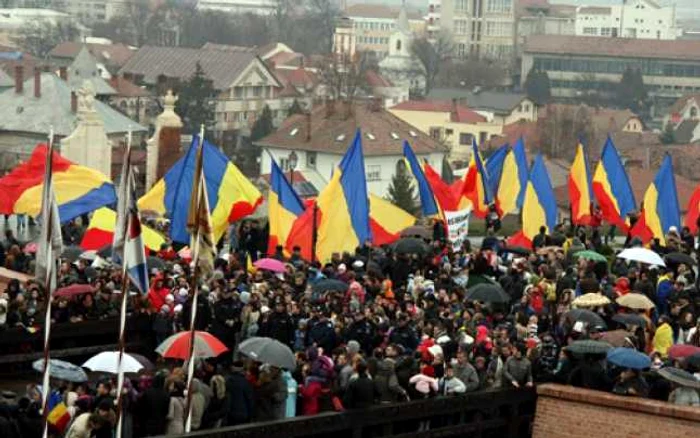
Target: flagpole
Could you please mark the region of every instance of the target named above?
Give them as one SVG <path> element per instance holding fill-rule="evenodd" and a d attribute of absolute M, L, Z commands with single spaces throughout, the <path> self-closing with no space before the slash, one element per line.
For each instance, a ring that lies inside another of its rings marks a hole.
<path fill-rule="evenodd" d="M 190 433 L 192 424 L 192 391 L 194 375 L 195 350 L 196 328 L 195 323 L 197 314 L 199 263 L 200 254 L 201 234 L 199 231 L 199 225 L 192 228 L 194 245 L 192 249 L 193 261 L 193 268 L 191 288 L 192 292 L 192 299 L 190 309 L 190 325 L 188 362 L 186 411 L 185 433 Z M 193 190 L 192 196 L 196 196 L 196 202 L 194 205 L 199 208 L 202 196 L 202 191 L 206 186 L 200 182 L 196 188 L 196 194 Z M 204 136 L 204 125 L 202 124 L 200 128 L 199 141 L 199 148 L 203 148 Z M 195 178 L 203 179 L 203 175 L 195 175 Z M 196 151 L 200 154 L 204 151 Z M 201 172 L 201 168 L 196 170 Z"/>
<path fill-rule="evenodd" d="M 52 246 L 52 242 L 51 233 L 46 232 L 46 236 L 47 241 L 42 243 L 46 246 L 48 253 L 46 262 L 47 266 L 46 273 L 44 280 L 44 285 L 46 296 L 46 308 L 44 328 L 44 350 L 43 355 L 44 361 L 42 385 L 42 413 L 44 426 L 43 431 L 43 438 L 48 438 L 48 405 L 50 388 L 49 384 L 50 376 L 50 346 L 52 299 L 51 280 L 55 267 L 54 256 L 51 252 Z M 42 201 L 42 213 L 45 213 L 43 204 L 50 201 L 48 199 L 46 185 L 51 185 L 53 149 L 53 140 L 54 136 L 53 127 L 50 127 L 48 147 L 45 163 L 45 179 L 44 195 Z M 42 228 L 51 227 L 53 223 L 53 217 L 42 217 Z M 50 216 L 53 212 L 53 208 L 46 208 Z M 53 267 L 48 264 L 54 263 Z"/>
<path fill-rule="evenodd" d="M 119 348 L 118 359 L 117 398 L 116 423 L 116 438 L 122 438 L 123 414 L 123 395 L 122 395 L 124 383 L 123 358 L 125 350 L 125 328 L 127 308 L 127 300 L 130 280 L 127 275 L 126 250 L 126 245 L 123 245 L 122 260 L 122 275 L 120 313 L 120 322 L 118 348 Z M 131 127 L 129 127 L 126 149 L 124 159 L 124 166 L 127 171 L 126 173 L 127 181 L 122 180 L 119 184 L 126 185 L 129 191 L 130 177 L 132 137 Z M 129 219 L 123 221 L 124 230 L 121 230 L 122 236 L 127 236 L 129 225 Z M 127 209 L 126 200 L 123 200 Z M 123 194 L 127 191 L 121 191 Z"/>

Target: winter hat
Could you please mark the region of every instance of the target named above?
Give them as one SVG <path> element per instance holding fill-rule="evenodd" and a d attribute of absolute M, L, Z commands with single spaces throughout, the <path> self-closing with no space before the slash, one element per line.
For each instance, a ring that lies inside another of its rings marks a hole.
<path fill-rule="evenodd" d="M 360 343 L 355 340 L 350 340 L 347 345 L 347 349 L 349 353 L 354 355 L 358 353 L 360 350 Z"/>
<path fill-rule="evenodd" d="M 175 313 L 179 313 L 182 312 L 183 308 L 183 305 L 181 304 L 177 304 L 173 309 Z"/>
<path fill-rule="evenodd" d="M 357 260 L 353 262 L 352 267 L 355 269 L 362 269 L 364 266 L 364 262 L 361 260 Z"/>
<path fill-rule="evenodd" d="M 178 293 L 180 297 L 186 297 L 189 295 L 189 291 L 185 288 L 183 287 L 179 289 Z"/>
<path fill-rule="evenodd" d="M 166 314 L 170 312 L 170 309 L 168 305 L 164 304 L 161 307 L 160 311 L 163 313 L 167 313 Z"/>
<path fill-rule="evenodd" d="M 175 303 L 174 302 L 174 296 L 171 294 L 167 294 L 165 297 L 165 302 L 169 304 Z"/>

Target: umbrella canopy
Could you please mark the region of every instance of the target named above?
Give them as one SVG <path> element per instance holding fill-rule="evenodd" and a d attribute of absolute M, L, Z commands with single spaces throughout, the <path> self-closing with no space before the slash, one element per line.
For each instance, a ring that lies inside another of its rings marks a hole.
<path fill-rule="evenodd" d="M 630 348 L 618 347 L 619 348 L 614 348 L 607 351 L 607 361 L 620 367 L 638 370 L 648 369 L 651 365 L 651 359 L 646 355 Z"/>
<path fill-rule="evenodd" d="M 510 253 L 523 256 L 527 256 L 532 252 L 527 248 L 526 248 L 519 246 L 505 246 L 502 251 L 508 253 Z"/>
<path fill-rule="evenodd" d="M 630 326 L 646 327 L 646 320 L 642 317 L 638 315 L 632 314 L 624 314 L 620 313 L 613 316 L 612 319 L 614 321 L 625 325 Z"/>
<path fill-rule="evenodd" d="M 119 351 L 106 351 L 100 353 L 86 361 L 82 366 L 94 372 L 101 372 L 114 374 L 118 374 L 118 369 Z M 128 353 L 124 353 L 122 357 L 122 368 L 125 373 L 137 373 L 143 369 L 144 367 L 139 361 Z"/>
<path fill-rule="evenodd" d="M 633 309 L 642 310 L 648 310 L 654 308 L 655 304 L 645 295 L 640 293 L 629 293 L 618 298 L 617 298 L 616 302 L 621 306 Z"/>
<path fill-rule="evenodd" d="M 77 246 L 69 246 L 65 248 L 61 254 L 61 258 L 66 260 L 72 263 L 79 259 L 81 255 L 84 251 L 83 249 Z"/>
<path fill-rule="evenodd" d="M 692 345 L 684 344 L 677 344 L 670 347 L 668 351 L 668 355 L 672 360 L 680 359 L 692 356 L 700 353 L 700 347 L 696 347 Z"/>
<path fill-rule="evenodd" d="M 113 252 L 113 248 L 111 244 L 110 244 L 103 247 L 99 250 L 98 249 L 97 254 L 98 256 L 106 259 L 111 257 Z"/>
<path fill-rule="evenodd" d="M 573 322 L 578 322 L 578 321 L 586 323 L 592 327 L 600 327 L 604 329 L 607 328 L 607 325 L 601 316 L 596 313 L 589 310 L 583 309 L 572 309 L 565 314 L 566 318 Z"/>
<path fill-rule="evenodd" d="M 573 306 L 581 308 L 584 307 L 593 307 L 604 306 L 612 302 L 605 296 L 597 292 L 593 292 L 582 295 L 576 298 L 572 303 Z"/>
<path fill-rule="evenodd" d="M 170 336 L 154 350 L 163 357 L 185 360 L 189 359 L 190 343 L 190 331 L 184 331 Z M 229 350 L 219 339 L 209 333 L 202 331 L 195 331 L 195 337 L 194 356 L 200 358 L 209 358 L 216 357 Z"/>
<path fill-rule="evenodd" d="M 600 340 L 608 343 L 615 347 L 628 347 L 634 345 L 632 340 L 633 334 L 625 330 L 615 330 L 602 333 Z"/>
<path fill-rule="evenodd" d="M 88 293 L 94 293 L 95 291 L 92 285 L 86 284 L 74 284 L 69 286 L 57 289 L 54 294 L 54 296 L 59 297 L 71 298 L 72 297 Z"/>
<path fill-rule="evenodd" d="M 607 258 L 604 256 L 594 251 L 590 250 L 581 251 L 577 252 L 572 256 L 575 258 L 588 260 L 596 262 L 607 262 Z"/>
<path fill-rule="evenodd" d="M 563 248 L 558 246 L 549 246 L 545 247 L 542 247 L 538 249 L 537 250 L 537 254 L 540 255 L 545 255 L 553 251 L 554 252 L 563 252 Z"/>
<path fill-rule="evenodd" d="M 698 263 L 689 255 L 685 253 L 678 252 L 674 252 L 666 255 L 664 259 L 667 263 L 674 264 L 684 264 L 688 266 L 693 266 Z"/>
<path fill-rule="evenodd" d="M 695 378 L 695 376 L 686 371 L 677 368 L 671 367 L 664 367 L 659 370 L 658 373 L 660 375 L 664 378 L 679 385 L 691 388 L 700 389 L 700 381 Z"/>
<path fill-rule="evenodd" d="M 79 258 L 84 260 L 91 261 L 95 260 L 98 256 L 97 251 L 93 250 L 87 250 L 89 251 L 84 251 L 80 256 Z"/>
<path fill-rule="evenodd" d="M 700 370 L 700 352 L 692 355 L 686 358 L 686 364 L 698 370 Z"/>
<path fill-rule="evenodd" d="M 284 273 L 286 267 L 284 263 L 278 260 L 270 258 L 264 258 L 256 261 L 253 265 L 258 269 L 270 271 L 276 273 Z"/>
<path fill-rule="evenodd" d="M 402 238 L 394 244 L 394 251 L 399 254 L 416 254 L 423 255 L 428 252 L 428 247 L 422 240 L 414 238 Z"/>
<path fill-rule="evenodd" d="M 612 347 L 609 343 L 600 341 L 588 340 L 582 340 L 576 341 L 564 348 L 574 354 L 604 354 L 608 352 Z"/>
<path fill-rule="evenodd" d="M 164 271 L 166 266 L 164 260 L 158 257 L 152 256 L 148 256 L 146 262 L 147 266 L 149 270 L 156 269 L 160 271 Z"/>
<path fill-rule="evenodd" d="M 510 297 L 499 284 L 491 283 L 481 283 L 469 288 L 464 296 L 466 300 L 495 303 L 506 303 L 510 302 Z"/>
<path fill-rule="evenodd" d="M 313 285 L 313 292 L 318 293 L 322 293 L 328 291 L 346 292 L 350 286 L 348 284 L 342 281 L 333 279 L 324 279 L 320 280 Z"/>
<path fill-rule="evenodd" d="M 651 250 L 645 248 L 639 247 L 633 248 L 628 248 L 619 253 L 617 257 L 630 261 L 634 261 L 650 265 L 665 266 L 665 263 L 661 257 L 655 252 Z"/>
<path fill-rule="evenodd" d="M 252 337 L 242 342 L 239 346 L 239 352 L 259 362 L 266 363 L 281 368 L 293 371 L 296 367 L 296 359 L 292 351 L 289 347 L 274 339 L 263 337 Z"/>
<path fill-rule="evenodd" d="M 432 239 L 432 230 L 429 229 L 423 226 L 411 226 L 401 231 L 400 236 L 403 237 L 414 237 L 428 239 Z"/>
<path fill-rule="evenodd" d="M 78 366 L 68 362 L 56 359 L 50 359 L 49 362 L 50 366 L 49 373 L 50 377 L 61 380 L 73 382 L 84 382 L 88 380 L 88 376 L 82 368 Z M 44 359 L 42 358 L 33 362 L 32 366 L 34 370 L 44 373 Z"/>

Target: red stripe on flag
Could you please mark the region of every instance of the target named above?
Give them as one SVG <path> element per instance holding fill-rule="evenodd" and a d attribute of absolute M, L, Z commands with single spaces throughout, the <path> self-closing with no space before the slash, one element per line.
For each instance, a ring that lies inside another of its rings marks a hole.
<path fill-rule="evenodd" d="M 84 235 L 81 244 L 80 242 L 80 247 L 85 250 L 98 250 L 112 244 L 113 240 L 113 232 L 100 229 L 96 228 L 88 228 Z"/>
<path fill-rule="evenodd" d="M 617 210 L 613 201 L 600 183 L 596 182 L 593 182 L 593 192 L 600 208 L 604 220 L 611 224 L 615 225 L 626 233 L 629 229 L 628 225 L 626 222 L 626 218 L 622 218 Z"/>
<path fill-rule="evenodd" d="M 700 217 L 700 186 L 698 186 L 693 193 L 689 201 L 685 222 L 686 225 L 690 230 L 692 234 L 697 234 L 698 226 L 697 222 Z"/>

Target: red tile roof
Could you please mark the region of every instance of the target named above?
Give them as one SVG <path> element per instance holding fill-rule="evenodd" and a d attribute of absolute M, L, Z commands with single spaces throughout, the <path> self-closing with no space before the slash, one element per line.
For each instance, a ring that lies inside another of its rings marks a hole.
<path fill-rule="evenodd" d="M 113 65 L 119 67 L 123 66 L 131 57 L 136 52 L 127 46 L 119 43 L 115 44 L 86 44 L 79 42 L 63 42 L 54 47 L 49 54 L 50 57 L 57 58 L 65 58 L 74 59 L 78 54 L 84 45 L 87 45 L 89 51 L 98 61 L 109 65 Z"/>
<path fill-rule="evenodd" d="M 392 83 L 389 79 L 377 72 L 373 70 L 367 70 L 365 76 L 367 84 L 371 87 L 393 87 Z"/>
<path fill-rule="evenodd" d="M 579 56 L 629 58 L 677 59 L 682 60 L 697 61 L 700 57 L 700 41 L 684 40 L 664 40 L 620 38 L 607 38 L 584 36 L 545 35 L 533 35 L 526 38 L 524 53 L 534 53 L 557 54 L 572 56 Z"/>
<path fill-rule="evenodd" d="M 695 99 L 696 102 L 700 102 L 700 94 L 690 94 L 684 96 L 679 99 L 669 108 L 668 113 L 671 114 L 678 113 L 684 109 L 687 104 L 691 99 Z"/>
<path fill-rule="evenodd" d="M 122 97 L 145 97 L 150 96 L 152 94 L 145 89 L 122 77 L 115 76 L 110 79 L 109 83 L 112 88 L 117 92 L 117 96 Z"/>
<path fill-rule="evenodd" d="M 450 113 L 452 122 L 463 123 L 482 123 L 487 121 L 486 117 L 468 108 L 461 105 L 456 105 L 452 102 L 448 101 L 432 100 L 410 100 L 399 103 L 390 109 L 394 110 L 411 111 L 436 112 Z"/>
<path fill-rule="evenodd" d="M 256 146 L 295 150 L 306 150 L 340 155 L 344 153 L 358 128 L 362 129 L 364 154 L 369 156 L 402 155 L 403 140 L 408 140 L 417 154 L 447 153 L 446 147 L 392 114 L 374 102 L 366 101 L 357 101 L 353 103 L 339 102 L 332 102 L 314 107 L 309 120 L 308 116 L 300 114 L 294 115 L 285 120 L 276 132 L 256 142 Z M 308 127 L 310 121 L 310 134 Z"/>

